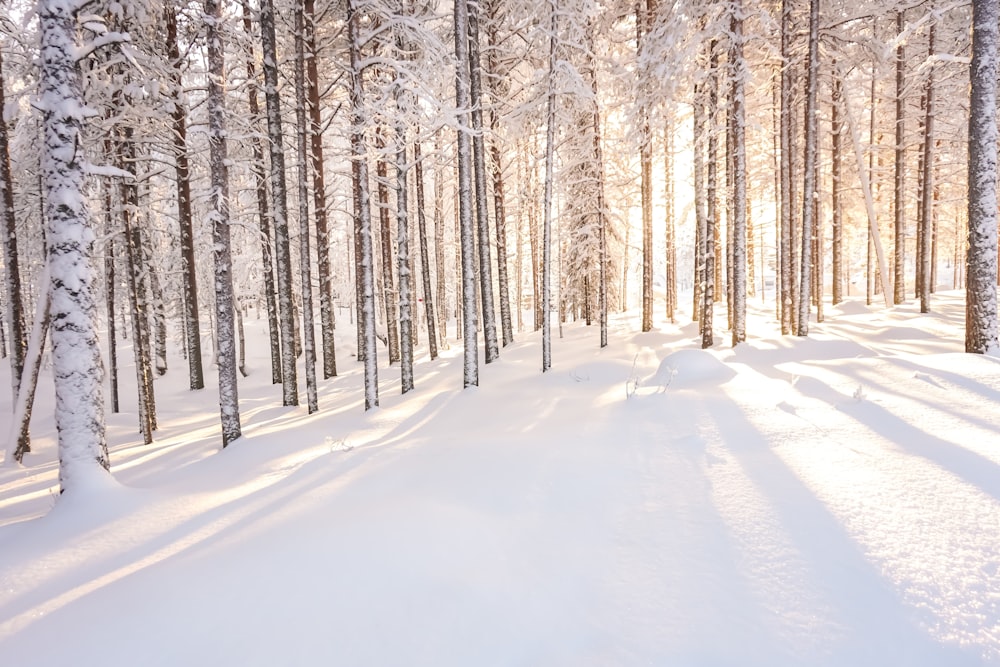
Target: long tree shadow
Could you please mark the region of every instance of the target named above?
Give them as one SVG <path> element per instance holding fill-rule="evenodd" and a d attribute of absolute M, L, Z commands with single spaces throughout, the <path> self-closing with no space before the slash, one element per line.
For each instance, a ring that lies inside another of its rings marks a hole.
<path fill-rule="evenodd" d="M 978 487 L 986 493 L 1000 500 L 1000 465 L 976 452 L 935 436 L 902 419 L 885 408 L 871 401 L 845 401 L 843 395 L 817 380 L 802 378 L 794 386 L 804 396 L 822 401 L 865 426 L 871 431 L 894 443 L 902 450 L 925 458 L 962 479 Z M 870 383 L 871 378 L 862 378 L 844 369 L 841 374 Z"/>
<path fill-rule="evenodd" d="M 937 643 L 912 620 L 913 610 L 904 605 L 899 595 L 879 573 L 841 523 L 775 452 L 737 405 L 727 400 L 708 401 L 708 409 L 730 454 L 737 459 L 746 472 L 770 498 L 776 513 L 812 570 L 816 585 L 824 589 L 837 610 L 845 635 L 826 663 L 840 665 L 879 664 L 979 664 L 979 659 L 956 648 Z"/>

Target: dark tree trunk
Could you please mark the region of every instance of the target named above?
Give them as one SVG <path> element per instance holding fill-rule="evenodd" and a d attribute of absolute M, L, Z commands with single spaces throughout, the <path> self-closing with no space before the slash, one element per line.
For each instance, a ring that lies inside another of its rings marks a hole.
<path fill-rule="evenodd" d="M 256 131 L 251 131 L 249 139 L 252 153 L 250 169 L 254 179 L 258 213 L 264 284 L 264 290 L 268 324 L 272 377 L 272 384 L 282 383 L 281 346 L 274 273 L 273 250 L 267 187 L 264 162 L 264 152 L 261 139 Z M 260 113 L 256 82 L 247 86 L 248 106 L 252 126 L 256 129 Z M 247 0 L 242 1 L 244 31 L 248 37 L 252 37 L 250 8 Z M 254 82 L 256 78 L 256 67 L 252 46 L 246 56 L 247 77 Z"/>
<path fill-rule="evenodd" d="M 196 261 L 194 251 L 193 224 L 190 183 L 190 170 L 186 142 L 186 130 L 187 114 L 183 99 L 184 93 L 182 75 L 184 62 L 180 54 L 178 41 L 175 2 L 165 2 L 164 9 L 167 55 L 171 64 L 172 106 L 172 143 L 175 171 L 183 293 L 185 353 L 188 361 L 190 389 L 196 390 L 204 388 L 204 375 L 201 352 Z"/>
<path fill-rule="evenodd" d="M 273 0 L 261 0 L 260 21 L 263 50 L 263 66 L 270 160 L 270 167 L 277 275 L 277 296 L 280 331 L 282 391 L 283 405 L 294 406 L 299 404 L 297 381 L 295 334 L 295 317 L 292 292 L 292 275 L 287 208 L 286 181 L 280 99 L 278 88 L 278 67 Z"/>
<path fill-rule="evenodd" d="M 420 140 L 414 142 L 414 157 L 416 188 L 416 206 L 420 256 L 421 260 L 421 274 L 426 323 L 428 334 L 429 353 L 432 360 L 437 358 L 437 328 L 434 299 L 434 291 L 431 279 L 429 248 L 425 210 L 425 201 L 423 167 L 423 159 Z"/>
<path fill-rule="evenodd" d="M 490 363 L 499 357 L 499 346 L 497 338 L 491 262 L 487 180 L 485 157 L 485 144 L 483 134 L 482 92 L 478 21 L 478 2 L 467 2 L 468 14 L 470 90 L 470 105 L 473 134 L 472 141 L 475 189 L 475 203 L 477 243 L 479 262 L 479 289 L 485 347 L 485 362 Z"/>
<path fill-rule="evenodd" d="M 318 71 L 318 56 L 315 35 L 315 0 L 304 0 L 303 8 L 305 23 L 306 76 L 308 91 L 308 99 L 310 150 L 315 229 L 316 229 L 317 261 L 322 346 L 323 350 L 323 378 L 328 379 L 337 375 L 334 333 L 335 329 L 335 313 L 332 295 L 332 274 L 330 262 L 330 244 L 326 197 L 325 173 Z"/>

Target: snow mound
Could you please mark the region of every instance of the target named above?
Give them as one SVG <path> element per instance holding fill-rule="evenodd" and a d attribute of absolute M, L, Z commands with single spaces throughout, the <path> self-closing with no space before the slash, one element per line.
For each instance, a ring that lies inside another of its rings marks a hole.
<path fill-rule="evenodd" d="M 693 388 L 718 385 L 727 382 L 735 376 L 735 371 L 708 351 L 696 349 L 684 349 L 671 353 L 661 361 L 658 370 L 642 384 L 675 388 Z"/>

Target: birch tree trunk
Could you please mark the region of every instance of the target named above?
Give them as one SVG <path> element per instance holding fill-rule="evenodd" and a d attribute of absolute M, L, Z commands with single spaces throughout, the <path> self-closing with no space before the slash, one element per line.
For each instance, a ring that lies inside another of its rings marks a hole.
<path fill-rule="evenodd" d="M 896 51 L 895 70 L 896 74 L 895 125 L 894 205 L 894 257 L 893 302 L 898 305 L 905 302 L 905 159 L 905 101 L 904 97 L 905 85 L 905 51 L 904 42 L 900 38 Z M 896 12 L 896 27 L 897 35 L 901 35 L 904 27 L 903 18 L 903 10 Z"/>
<path fill-rule="evenodd" d="M 487 365 L 499 357 L 491 264 L 487 178 L 485 159 L 485 145 L 483 133 L 482 93 L 478 19 L 478 2 L 467 2 L 470 84 L 473 160 L 474 165 L 476 226 L 478 243 L 480 294 L 482 305 L 482 322 L 485 345 L 485 360 Z"/>
<path fill-rule="evenodd" d="M 816 234 L 816 208 L 817 148 L 817 100 L 819 57 L 818 45 L 819 0 L 810 0 L 809 39 L 809 51 L 806 86 L 805 151 L 803 167 L 802 247 L 801 260 L 800 295 L 798 306 L 798 324 L 796 334 L 800 336 L 808 336 L 810 318 L 813 258 L 812 248 Z"/>
<path fill-rule="evenodd" d="M 295 60 L 294 66 L 295 110 L 297 145 L 297 192 L 300 254 L 299 263 L 302 298 L 302 326 L 307 395 L 307 411 L 311 414 L 318 410 L 318 395 L 316 381 L 316 352 L 310 240 L 308 171 L 307 108 L 305 71 L 306 67 L 304 2 L 297 4 L 294 10 L 294 38 Z"/>
<path fill-rule="evenodd" d="M 164 2 L 167 56 L 171 63 L 170 80 L 172 87 L 172 145 L 174 158 L 183 292 L 185 353 L 188 363 L 190 390 L 196 390 L 204 388 L 204 374 L 201 353 L 197 279 L 193 235 L 193 225 L 190 184 L 190 170 L 187 150 L 186 129 L 187 117 L 184 96 L 182 73 L 183 61 L 180 54 L 177 32 L 176 9 L 173 1 Z"/>
<path fill-rule="evenodd" d="M 733 215 L 732 225 L 734 242 L 732 252 L 733 263 L 732 270 L 733 320 L 732 341 L 734 346 L 746 340 L 746 312 L 747 216 L 747 188 L 745 130 L 745 105 L 744 82 L 746 66 L 743 51 L 743 33 L 742 0 L 734 0 L 732 7 L 731 33 L 732 45 L 730 57 L 732 72 L 732 87 L 731 96 L 733 123 Z"/>
<path fill-rule="evenodd" d="M 843 211 L 841 194 L 842 184 L 842 148 L 841 150 L 843 125 L 841 118 L 842 90 L 842 81 L 834 63 L 833 72 L 831 114 L 831 197 L 832 219 L 832 304 L 839 304 L 843 299 L 844 268 L 843 263 Z"/>
<path fill-rule="evenodd" d="M 347 0 L 347 20 L 350 66 L 351 142 L 352 171 L 355 215 L 355 231 L 357 268 L 356 272 L 359 300 L 358 312 L 359 316 L 358 324 L 361 346 L 359 357 L 363 355 L 364 371 L 364 406 L 366 411 L 379 406 L 375 315 L 375 296 L 371 209 L 367 155 L 364 133 L 364 96 L 361 65 L 361 46 L 358 31 L 359 15 L 357 9 L 358 0 Z"/>
<path fill-rule="evenodd" d="M 919 265 L 919 293 L 921 314 L 930 312 L 930 296 L 933 290 L 932 247 L 934 208 L 934 165 L 935 157 L 934 153 L 935 133 L 934 121 L 935 105 L 934 93 L 935 83 L 935 72 L 933 60 L 935 45 L 935 22 L 929 26 L 928 41 L 928 52 L 929 70 L 925 91 L 925 105 L 924 136 L 922 162 L 923 167 L 921 228 L 918 234 L 922 240 L 918 259 Z"/>
<path fill-rule="evenodd" d="M 233 296 L 227 155 L 225 117 L 225 73 L 221 0 L 205 0 L 207 55 L 208 66 L 207 91 L 209 154 L 212 208 L 209 214 L 213 229 L 215 309 L 217 333 L 217 364 L 219 376 L 219 395 L 223 448 L 241 437 L 236 358 L 235 305 Z"/>
<path fill-rule="evenodd" d="M 264 153 L 261 140 L 256 131 L 251 131 L 249 140 L 251 147 L 251 165 L 250 170 L 254 178 L 260 233 L 264 290 L 268 324 L 272 378 L 272 384 L 282 383 L 281 347 L 274 273 L 273 246 L 264 162 Z M 248 79 L 252 82 L 256 80 L 256 67 L 252 42 L 251 15 L 248 0 L 242 0 L 242 9 L 243 27 L 249 43 L 246 61 Z M 260 113 L 256 83 L 250 83 L 247 87 L 248 106 L 251 126 L 256 129 Z"/>
<path fill-rule="evenodd" d="M 27 336 L 22 298 L 18 248 L 17 243 L 10 155 L 7 123 L 4 115 L 0 113 L 0 189 L 2 193 L 0 204 L 3 208 L 0 236 L 3 244 L 3 256 L 6 273 L 5 281 L 11 360 L 12 405 L 17 403 L 19 387 L 27 350 Z M 2 54 L 0 54 L 0 110 L 5 108 L 4 86 L 5 80 L 3 75 Z"/>
<path fill-rule="evenodd" d="M 781 156 L 780 171 L 780 198 L 781 202 L 780 219 L 781 238 L 780 243 L 780 264 L 779 281 L 781 290 L 780 299 L 781 334 L 788 335 L 792 332 L 793 294 L 794 275 L 793 270 L 792 233 L 792 183 L 791 154 L 793 149 L 791 128 L 792 102 L 792 65 L 791 61 L 792 29 L 791 12 L 792 0 L 782 0 L 781 37 L 781 47 L 782 63 L 780 89 L 780 152 Z"/>
<path fill-rule="evenodd" d="M 55 388 L 55 418 L 58 435 L 59 477 L 62 492 L 89 485 L 88 481 L 110 469 L 105 433 L 103 393 L 103 363 L 99 348 L 93 260 L 94 233 L 84 194 L 86 182 L 83 153 L 80 149 L 84 110 L 76 37 L 76 8 L 60 0 L 40 0 L 37 6 L 40 35 L 39 61 L 40 65 L 39 96 L 43 122 L 42 174 L 45 192 L 52 325 L 51 330 L 53 372 Z"/>
<path fill-rule="evenodd" d="M 273 219 L 275 236 L 275 255 L 277 271 L 277 297 L 280 329 L 283 406 L 294 406 L 299 404 L 297 381 L 295 335 L 295 318 L 292 293 L 292 273 L 287 212 L 287 199 L 282 124 L 278 83 L 278 67 L 273 0 L 261 0 L 260 21 L 263 50 L 263 68 L 269 145 Z"/>
<path fill-rule="evenodd" d="M 401 120 L 396 123 L 395 133 L 396 151 L 397 257 L 399 280 L 400 365 L 401 377 L 401 393 L 406 394 L 414 388 L 413 364 L 414 344 L 413 308 L 411 299 L 412 275 L 409 234 L 408 187 L 407 179 L 408 167 L 408 158 L 406 129 Z M 407 102 L 403 92 L 398 85 L 395 92 L 397 111 L 401 119 Z M 397 46 L 401 52 L 405 51 L 404 45 L 398 39 Z"/>
<path fill-rule="evenodd" d="M 966 292 L 966 352 L 979 354 L 996 353 L 998 349 L 997 294 L 997 144 L 997 88 L 1000 4 L 997 0 L 983 0 L 973 3 L 973 41 L 970 74 L 971 87 L 969 129 L 969 168 L 968 242 Z"/>
<path fill-rule="evenodd" d="M 549 0 L 550 12 L 546 125 L 546 144 L 543 209 L 544 215 L 542 241 L 542 275 L 541 296 L 542 318 L 542 373 L 551 369 L 551 277 L 552 270 L 551 252 L 554 163 L 556 108 L 555 78 L 557 33 L 557 14 L 555 0 Z"/>
<path fill-rule="evenodd" d="M 417 220 L 422 284 L 426 323 L 428 335 L 429 355 L 432 360 L 437 358 L 438 351 L 437 326 L 435 310 L 434 289 L 431 278 L 429 245 L 426 221 L 423 164 L 423 159 L 420 140 L 416 140 L 414 144 L 414 154 Z M 443 272 L 439 262 L 438 271 Z"/>
<path fill-rule="evenodd" d="M 469 62 L 469 25 L 468 6 L 466 0 L 455 0 L 454 5 L 454 28 L 456 64 L 456 99 L 459 127 L 457 135 L 458 201 L 458 217 L 461 249 L 462 327 L 464 348 L 463 387 L 478 386 L 478 364 L 476 291 L 474 258 L 475 254 L 475 231 L 473 226 L 471 128 L 469 121 L 469 110 L 471 102 L 471 88 Z"/>
<path fill-rule="evenodd" d="M 649 124 L 649 112 L 646 101 L 640 101 L 640 156 L 642 235 L 642 317 L 641 330 L 645 332 L 652 330 L 653 290 L 653 253 L 652 230 L 652 141 Z M 636 26 L 637 48 L 641 53 L 644 43 L 644 35 L 648 32 L 654 7 L 654 0 L 638 0 L 636 6 Z M 644 86 L 646 74 L 640 65 L 640 86 Z"/>
<path fill-rule="evenodd" d="M 332 273 L 330 263 L 330 243 L 326 196 L 326 186 L 319 87 L 317 43 L 315 37 L 315 0 L 303 0 L 305 49 L 306 53 L 306 81 L 308 92 L 309 129 L 314 217 L 316 236 L 318 285 L 319 289 L 321 336 L 323 353 L 323 378 L 328 379 L 337 375 L 336 356 L 334 335 L 335 325 L 335 313 L 332 295 Z"/>

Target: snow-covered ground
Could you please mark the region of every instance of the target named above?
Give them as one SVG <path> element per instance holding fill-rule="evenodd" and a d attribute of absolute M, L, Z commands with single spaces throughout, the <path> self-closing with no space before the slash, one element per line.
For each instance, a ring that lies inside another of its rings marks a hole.
<path fill-rule="evenodd" d="M 936 295 L 934 315 L 920 316 L 913 304 L 888 311 L 853 301 L 832 309 L 807 339 L 778 336 L 768 310 L 752 313 L 749 343 L 733 351 L 723 335 L 715 351 L 696 350 L 694 324 L 670 325 L 641 335 L 634 314 L 613 318 L 610 346 L 599 351 L 596 328 L 570 324 L 553 346 L 554 370 L 542 376 L 538 334 L 523 332 L 497 363 L 481 367 L 481 388 L 461 391 L 461 355 L 457 344 L 432 363 L 421 346 L 414 393 L 398 397 L 398 369 L 382 367 L 382 408 L 363 415 L 360 371 L 346 342 L 339 348 L 341 377 L 320 383 L 321 413 L 280 406 L 280 389 L 270 385 L 263 321 L 251 320 L 251 375 L 240 384 L 245 438 L 221 452 L 214 377 L 205 391 L 189 392 L 182 359 L 156 385 L 160 430 L 153 445 L 138 444 L 131 368 L 122 372 L 124 413 L 108 417 L 115 483 L 58 500 L 50 377 L 43 375 L 34 424 L 35 448 L 23 468 L 0 468 L 0 665 L 325 665 L 354 666 L 821 665 L 1000 665 L 1000 360 L 962 354 L 963 293 Z M 0 415 L 10 414 L 9 391 L 3 390 Z M 0 386 L 9 387 L 9 366 L 2 362 Z"/>

